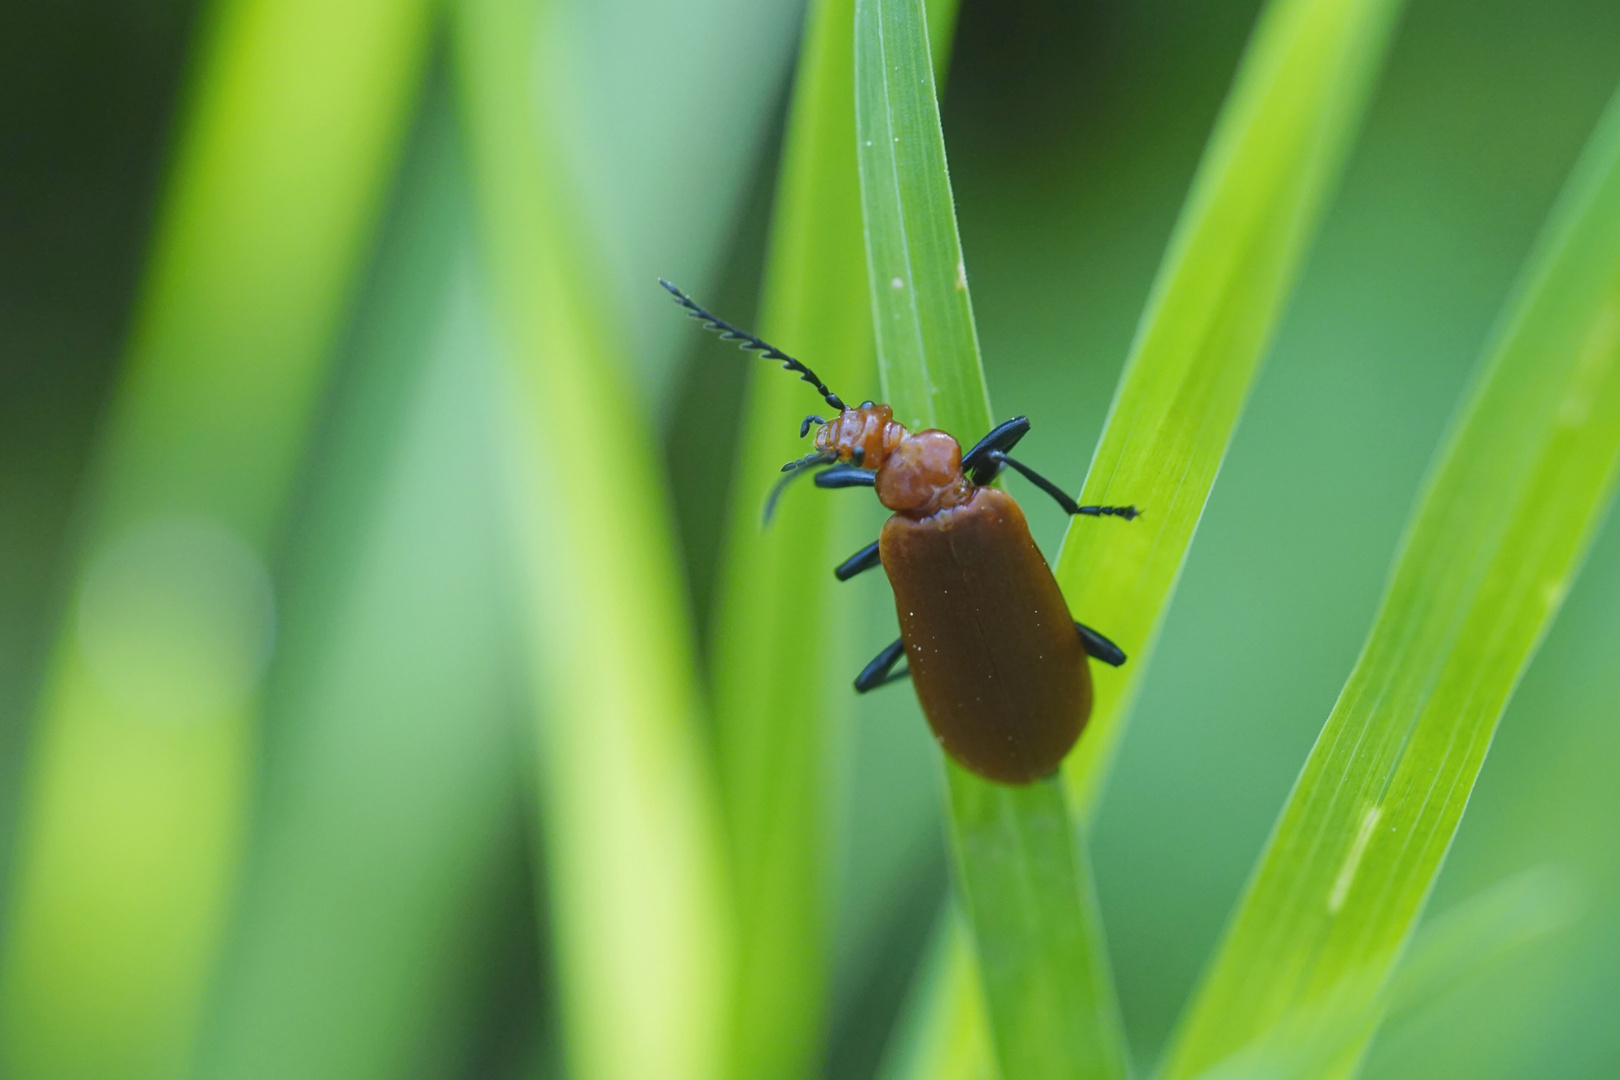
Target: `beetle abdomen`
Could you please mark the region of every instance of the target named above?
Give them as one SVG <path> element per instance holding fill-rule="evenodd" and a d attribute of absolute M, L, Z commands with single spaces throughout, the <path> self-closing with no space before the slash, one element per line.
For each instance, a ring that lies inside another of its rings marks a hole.
<path fill-rule="evenodd" d="M 1028 783 L 1054 772 L 1077 739 L 1091 709 L 1092 692 L 1085 652 L 1055 579 L 1032 538 L 1022 511 L 1011 497 L 995 488 L 978 488 L 968 502 L 917 521 L 899 514 L 887 521 L 880 538 L 880 557 L 893 588 L 911 677 L 929 723 L 943 748 L 961 764 L 986 778 L 1005 783 Z"/>

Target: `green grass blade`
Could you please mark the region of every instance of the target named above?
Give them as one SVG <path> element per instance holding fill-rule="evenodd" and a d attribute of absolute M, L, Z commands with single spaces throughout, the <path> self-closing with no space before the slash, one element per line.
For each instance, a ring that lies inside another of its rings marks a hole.
<path fill-rule="evenodd" d="M 1135 502 L 1149 513 L 1131 524 L 1083 519 L 1073 522 L 1055 571 L 1073 609 L 1123 643 L 1133 660 L 1119 674 L 1097 670 L 1101 691 L 1085 736 L 1064 769 L 1072 804 L 1084 822 L 1092 816 L 1193 534 L 1273 329 L 1282 312 L 1353 136 L 1386 47 L 1399 0 L 1281 0 L 1268 8 L 1256 30 L 1204 157 L 1152 294 L 1081 500 L 1088 503 Z M 930 991 L 928 999 L 953 1012 L 928 1021 L 938 1031 L 985 1024 L 972 999 Z M 944 968 L 957 978 L 974 960 L 959 951 Z M 1124 686 L 1110 690 L 1108 683 L 1123 676 Z"/>
<path fill-rule="evenodd" d="M 923 5 L 919 0 L 858 0 L 856 7 L 856 119 L 871 297 L 886 398 L 909 428 L 940 427 L 970 442 L 989 429 L 991 421 L 946 166 Z M 997 1059 L 1006 1078 L 1087 1075 L 1124 1076 L 1124 1046 L 1085 857 L 1074 834 L 1059 784 L 1043 782 L 1021 790 L 990 784 L 949 763 L 947 768 L 958 879 L 978 950 Z"/>
<path fill-rule="evenodd" d="M 1301 1077 L 1347 1078 L 1356 1074 L 1364 1045 L 1381 1024 L 1402 1019 L 1442 1003 L 1448 995 L 1515 953 L 1570 925 L 1578 904 L 1574 884 L 1552 867 L 1543 866 L 1509 878 L 1446 911 L 1419 928 L 1389 984 L 1359 1002 L 1303 1008 L 1236 1053 L 1198 1074 L 1200 1080 L 1253 1080 Z"/>
<path fill-rule="evenodd" d="M 878 1075 L 879 1080 L 993 1080 L 998 1075 L 985 1017 L 986 1012 L 981 981 L 969 929 L 955 904 L 946 908 L 907 1005 L 889 1045 Z"/>
<path fill-rule="evenodd" d="M 913 430 L 939 426 L 969 444 L 991 427 L 991 414 L 974 325 L 938 113 L 923 0 L 862 0 L 856 4 L 856 124 L 873 319 L 876 329 L 884 400 L 895 407 L 897 419 Z"/>
<path fill-rule="evenodd" d="M 1410 946 L 1393 975 L 1386 996 L 1391 1018 L 1430 1007 L 1441 997 L 1517 951 L 1543 941 L 1575 924 L 1585 903 L 1581 888 L 1568 870 L 1556 864 L 1544 864 L 1513 874 L 1426 920 L 1415 931 Z"/>
<path fill-rule="evenodd" d="M 284 663 L 266 709 L 269 744 L 236 924 L 213 992 L 197 1076 L 226 1080 L 281 1076 L 312 1080 L 384 1080 L 398 1075 L 403 1054 L 425 1073 L 453 1072 L 472 1037 L 486 1029 L 487 977 L 516 954 L 506 930 L 525 917 L 522 728 L 517 722 L 508 554 L 501 506 L 487 314 L 473 274 L 470 201 L 458 136 L 442 78 L 435 85 L 384 234 L 317 452 L 321 462 L 291 556 L 280 637 Z"/>
<path fill-rule="evenodd" d="M 931 963 L 920 974 L 908 1000 L 905 1026 L 891 1039 L 881 1080 L 927 1080 L 938 1075 L 992 1079 L 1000 1075 L 996 1065 L 979 965 L 967 930 L 959 925 L 937 928 L 930 949 Z"/>
<path fill-rule="evenodd" d="M 42 691 L 0 990 L 0 1071 L 13 1077 L 178 1075 L 184 1073 L 237 867 L 253 770 L 253 731 L 274 608 L 268 569 L 338 330 L 383 199 L 426 57 L 428 5 L 390 0 L 221 3 L 212 13 L 140 301 L 129 359 L 84 501 L 86 526 L 70 608 Z"/>
<path fill-rule="evenodd" d="M 736 892 L 739 933 L 731 1066 L 737 1077 L 800 1077 L 810 1070 L 823 1041 L 828 983 L 831 827 L 841 813 L 840 760 L 855 699 L 849 681 L 861 658 L 826 628 L 850 625 L 854 613 L 850 587 L 839 587 L 829 568 L 866 539 L 853 530 L 862 516 L 855 502 L 799 489 L 783 499 L 769 530 L 761 527 L 760 511 L 782 463 L 805 452 L 797 433 L 799 421 L 820 404 L 800 381 L 758 362 L 748 370 L 748 401 L 726 544 L 714 646 L 717 729 Z M 855 147 L 853 65 L 854 0 L 819 0 L 808 9 L 774 210 L 759 333 L 808 363 L 849 401 L 873 394 L 875 369 Z M 945 35 L 953 24 L 954 0 L 936 4 Z"/>
<path fill-rule="evenodd" d="M 1127 1053 L 1088 858 L 1057 782 L 1042 782 L 1020 789 L 986 783 L 952 763 L 947 768 L 951 799 L 953 843 L 959 886 L 972 925 L 993 1043 L 1001 1077 L 1124 1077 L 1128 1072 Z"/>
<path fill-rule="evenodd" d="M 519 0 L 465 0 L 455 8 L 456 63 L 471 151 L 483 246 L 494 293 L 500 347 L 506 356 L 508 454 L 539 723 L 539 818 L 569 1074 L 589 1080 L 691 1079 L 718 1075 L 730 956 L 718 808 L 698 729 L 701 715 L 689 620 L 683 608 L 670 517 L 646 419 L 637 409 L 615 311 L 603 309 L 591 236 L 581 235 L 567 176 L 560 175 L 555 103 L 533 89 L 534 46 L 554 33 L 560 5 Z"/>
<path fill-rule="evenodd" d="M 1153 289 L 1080 500 L 1084 504 L 1132 503 L 1146 512 L 1129 525 L 1080 517 L 1071 522 L 1055 571 L 1074 612 L 1121 644 L 1133 661 L 1118 672 L 1101 672 L 1097 704 L 1083 739 L 1064 767 L 1072 798 L 1085 821 L 1094 813 L 1196 528 L 1261 361 L 1347 153 L 1387 45 L 1401 0 L 1274 0 L 1262 15 L 1208 146 Z"/>
<path fill-rule="evenodd" d="M 796 1078 L 813 1072 L 823 1038 L 827 985 L 830 844 L 837 750 L 854 701 L 834 627 L 845 624 L 847 590 L 839 590 L 830 568 L 860 541 L 850 535 L 851 502 L 805 488 L 788 492 L 768 529 L 761 527 L 762 507 L 783 463 L 806 452 L 797 430 L 805 414 L 829 410 L 805 384 L 763 360 L 748 369 L 748 396 L 725 552 L 714 643 L 714 686 L 721 779 L 729 827 L 738 924 L 738 969 L 731 1029 L 733 1075 L 750 1078 Z M 872 393 L 874 369 L 855 151 L 852 57 L 853 0 L 822 0 L 809 7 L 774 211 L 759 334 L 809 363 L 828 384 L 853 401 Z"/>
<path fill-rule="evenodd" d="M 1189 1077 L 1221 1064 L 1275 1031 L 1310 1025 L 1313 1017 L 1369 1011 L 1401 955 L 1451 842 L 1503 708 L 1558 608 L 1613 491 L 1620 464 L 1620 101 L 1618 96 L 1599 125 L 1550 219 L 1464 409 L 1428 481 L 1367 644 L 1294 789 L 1207 978 L 1173 1042 L 1166 1076 Z M 1347 1073 L 1359 1055 L 1359 1041 L 1338 1063 Z"/>

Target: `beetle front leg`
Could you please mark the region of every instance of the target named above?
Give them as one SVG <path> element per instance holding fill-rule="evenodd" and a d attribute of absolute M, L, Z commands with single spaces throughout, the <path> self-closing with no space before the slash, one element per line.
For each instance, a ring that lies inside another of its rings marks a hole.
<path fill-rule="evenodd" d="M 1087 653 L 1093 658 L 1115 667 L 1123 665 L 1127 659 L 1126 655 L 1120 647 L 1102 634 L 1076 621 L 1075 625 Z"/>
<path fill-rule="evenodd" d="M 838 464 L 814 474 L 814 483 L 816 487 L 824 489 L 835 489 L 851 487 L 873 487 L 875 483 L 875 473 L 855 466 Z"/>
<path fill-rule="evenodd" d="M 896 671 L 892 670 L 904 654 L 904 639 L 897 639 L 876 656 L 861 672 L 854 681 L 854 686 L 858 693 L 865 693 L 891 682 L 909 677 L 909 671 L 906 667 Z"/>

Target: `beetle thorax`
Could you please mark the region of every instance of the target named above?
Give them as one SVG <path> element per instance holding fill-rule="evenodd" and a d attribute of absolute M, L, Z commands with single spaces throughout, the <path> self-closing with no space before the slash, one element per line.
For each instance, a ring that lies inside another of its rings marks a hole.
<path fill-rule="evenodd" d="M 962 473 L 960 445 L 946 432 L 931 429 L 912 434 L 894 420 L 891 406 L 867 402 L 860 407 L 846 410 L 816 431 L 816 449 L 836 455 L 839 461 L 874 471 L 876 494 L 887 509 L 919 518 L 968 501 L 973 487 Z"/>
<path fill-rule="evenodd" d="M 961 469 L 961 448 L 953 437 L 942 431 L 931 429 L 916 433 L 907 433 L 877 471 L 875 489 L 881 503 L 890 510 L 916 518 L 927 517 L 939 511 L 965 503 L 972 495 L 973 486 Z"/>
<path fill-rule="evenodd" d="M 905 428 L 894 421 L 892 407 L 868 402 L 859 407 L 847 409 L 817 430 L 815 441 L 816 450 L 835 454 L 839 461 L 871 470 L 879 470 L 890 454 L 907 435 Z"/>

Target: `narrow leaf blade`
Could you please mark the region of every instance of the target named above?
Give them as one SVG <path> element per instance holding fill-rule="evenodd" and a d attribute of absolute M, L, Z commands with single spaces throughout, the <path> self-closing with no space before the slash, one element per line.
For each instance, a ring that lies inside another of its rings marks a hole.
<path fill-rule="evenodd" d="M 836 749 L 854 702 L 849 673 L 836 670 L 844 655 L 827 627 L 840 625 L 849 590 L 841 590 L 830 569 L 847 551 L 851 502 L 802 486 L 783 497 L 768 530 L 761 526 L 761 512 L 781 464 L 806 452 L 797 432 L 805 414 L 829 411 L 812 389 L 771 361 L 751 359 L 744 427 L 726 543 L 714 646 L 717 749 L 730 841 L 737 919 L 738 974 L 730 1017 L 730 1070 L 737 1077 L 787 1080 L 813 1073 L 825 1021 L 830 893 L 830 827 L 836 813 Z M 852 52 L 853 0 L 822 0 L 810 6 L 788 125 L 771 232 L 759 334 L 809 365 L 836 392 L 858 401 L 873 385 L 874 366 L 854 143 Z"/>
<path fill-rule="evenodd" d="M 873 317 L 876 328 L 884 395 L 901 422 L 914 431 L 934 425 L 970 441 L 989 429 L 991 417 L 949 182 L 928 43 L 925 6 L 920 0 L 858 0 L 856 7 L 856 122 Z"/>
<path fill-rule="evenodd" d="M 1128 525 L 1086 518 L 1072 520 L 1057 566 L 1057 576 L 1076 616 L 1111 636 L 1132 659 L 1118 674 L 1102 672 L 1096 708 L 1081 743 L 1065 765 L 1065 779 L 1084 819 L 1093 816 L 1196 528 L 1260 364 L 1348 152 L 1385 53 L 1401 0 L 1274 0 L 1262 15 L 1202 162 L 1153 289 L 1081 497 L 1081 504 L 1135 503 L 1145 514 Z"/>
<path fill-rule="evenodd" d="M 1620 101 L 1614 99 L 1563 194 L 1486 359 L 1474 389 L 1426 485 L 1369 640 L 1295 787 L 1212 968 L 1173 1044 L 1167 1077 L 1195 1076 L 1307 1016 L 1370 1012 L 1399 959 L 1448 849 L 1506 701 L 1557 611 L 1611 495 L 1620 466 Z M 1353 1068 L 1359 1042 L 1341 1065 Z"/>
<path fill-rule="evenodd" d="M 930 58 L 925 9 L 920 0 L 858 0 L 856 7 L 856 117 L 871 296 L 886 398 L 909 429 L 938 427 L 971 441 L 989 429 L 991 421 L 947 171 Z M 1124 1043 L 1086 864 L 1058 783 L 1039 783 L 1023 790 L 990 784 L 949 762 L 947 768 L 958 879 L 977 945 L 997 1059 L 1007 1080 L 1080 1075 L 1125 1076 Z"/>
<path fill-rule="evenodd" d="M 274 558 L 342 319 L 383 204 L 428 54 L 429 4 L 386 0 L 227 0 L 208 21 L 123 372 L 84 497 L 85 520 L 69 609 L 39 699 L 0 988 L 0 1070 L 14 1076 L 145 1077 L 186 1073 L 233 894 L 251 807 L 261 683 L 273 647 Z"/>
<path fill-rule="evenodd" d="M 1281 315 L 1365 107 L 1371 85 L 1384 56 L 1400 0 L 1280 0 L 1267 8 L 1244 57 L 1156 281 L 1080 502 L 1134 502 L 1148 512 L 1132 523 L 1084 518 L 1073 522 L 1055 571 L 1073 610 L 1123 644 L 1131 660 L 1119 674 L 1094 667 L 1100 690 L 1086 733 L 1064 769 L 1072 805 L 1082 823 L 1092 817 L 1197 525 L 1272 332 Z M 973 999 L 930 991 L 925 1000 L 951 1012 L 921 1024 L 932 1031 L 955 1031 L 985 1022 Z M 959 952 L 941 970 L 958 971 L 973 961 Z"/>
<path fill-rule="evenodd" d="M 542 833 L 563 1032 L 571 1075 L 594 1080 L 705 1079 L 718 1073 L 731 956 L 717 796 L 699 734 L 701 712 L 690 623 L 682 604 L 671 523 L 646 417 L 637 409 L 616 312 L 604 310 L 594 238 L 586 232 L 563 162 L 554 100 L 533 92 L 533 45 L 555 33 L 561 5 L 510 0 L 465 0 L 454 7 L 457 69 L 505 377 L 505 439 L 538 726 L 538 824 Z M 578 455 L 587 448 L 592 467 L 579 467 Z"/>

